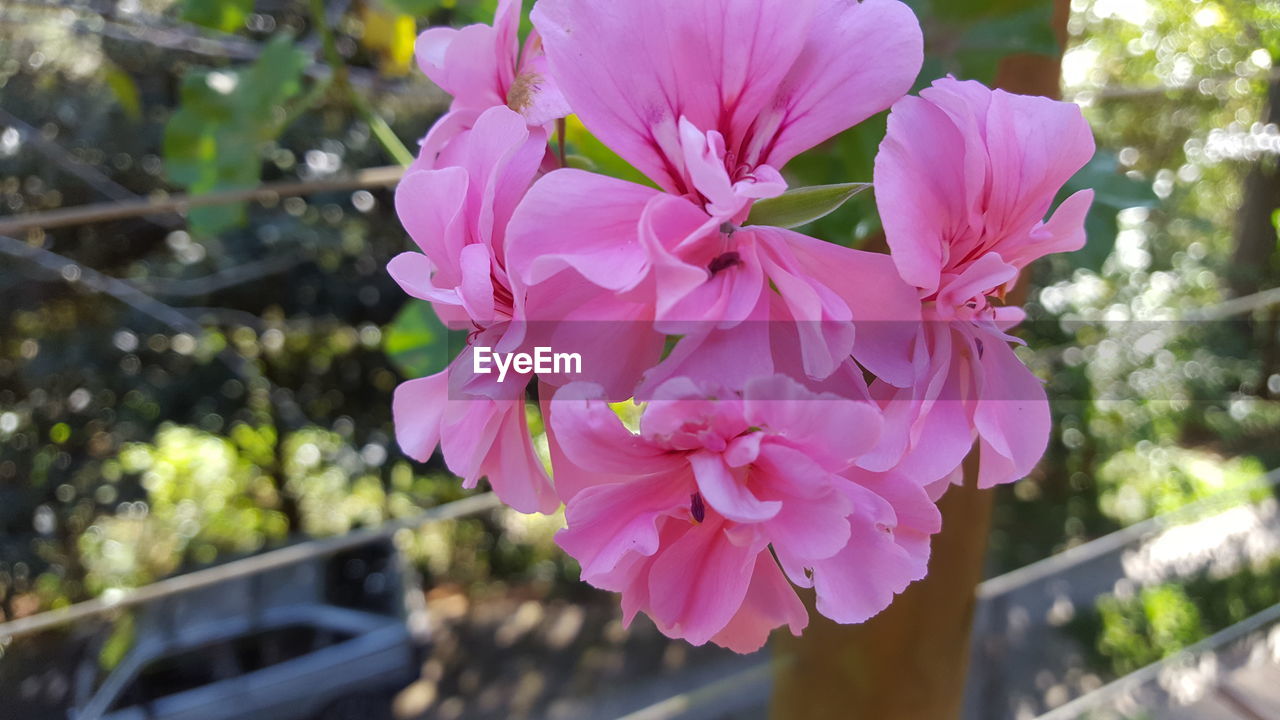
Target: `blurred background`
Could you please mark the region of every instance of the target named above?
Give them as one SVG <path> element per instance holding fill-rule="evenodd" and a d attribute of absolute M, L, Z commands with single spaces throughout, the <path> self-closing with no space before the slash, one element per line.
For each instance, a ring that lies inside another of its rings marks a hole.
<path fill-rule="evenodd" d="M 491 22 L 495 2 L 460 0 L 0 0 L 0 718 L 753 718 L 770 716 L 770 651 L 744 657 L 664 639 L 644 617 L 624 630 L 615 598 L 577 582 L 578 567 L 552 543 L 560 519 L 522 516 L 461 488 L 436 460 L 424 466 L 404 459 L 393 441 L 389 404 L 395 384 L 446 364 L 446 335 L 424 303 L 408 302 L 383 269 L 408 243 L 391 204 L 399 167 L 449 100 L 413 67 L 413 39 L 427 25 Z M 949 73 L 1016 89 L 1027 71 L 1085 108 L 1101 150 L 1068 189 L 1097 188 L 1087 249 L 1038 264 L 1029 293 L 1026 360 L 1049 384 L 1056 424 L 1049 453 L 1031 478 L 997 491 L 976 607 L 964 717 L 1280 718 L 1280 529 L 1275 488 L 1280 475 L 1280 175 L 1280 1 L 1264 0 L 915 0 L 929 45 L 924 81 Z M 883 115 L 796 161 L 789 169 L 793 186 L 869 179 Z M 871 249 L 882 243 L 872 201 L 862 197 L 807 230 L 822 238 Z M 568 142 L 605 172 L 629 170 L 571 120 Z"/>

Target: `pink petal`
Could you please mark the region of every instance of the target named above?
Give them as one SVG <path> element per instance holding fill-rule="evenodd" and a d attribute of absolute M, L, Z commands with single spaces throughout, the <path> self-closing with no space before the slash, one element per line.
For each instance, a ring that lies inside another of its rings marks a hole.
<path fill-rule="evenodd" d="M 1094 190 L 1082 190 L 1072 195 L 1062 202 L 1051 218 L 1035 230 L 1032 235 L 1034 241 L 1026 246 L 1016 248 L 1013 256 L 1009 258 L 1010 262 L 1024 267 L 1034 260 L 1049 254 L 1061 252 L 1072 252 L 1083 248 L 1086 242 L 1085 222 L 1094 198 Z"/>
<path fill-rule="evenodd" d="M 421 250 L 442 273 L 437 282 L 445 287 L 454 287 L 462 280 L 457 258 L 467 240 L 465 219 L 461 216 L 469 184 L 467 172 L 459 167 L 438 170 L 408 173 L 397 186 L 395 197 L 396 210 L 402 224 Z"/>
<path fill-rule="evenodd" d="M 754 652 L 762 648 L 772 630 L 786 624 L 794 636 L 799 636 L 809 622 L 807 611 L 769 553 L 765 551 L 758 554 L 746 595 L 738 611 L 724 628 L 711 638 L 712 642 L 740 653 Z"/>
<path fill-rule="evenodd" d="M 602 388 L 586 383 L 572 383 L 557 391 L 551 404 L 552 413 L 551 424 L 560 447 L 571 462 L 589 472 L 610 475 L 620 480 L 652 474 L 673 472 L 684 465 L 683 459 L 649 442 L 642 436 L 633 435 L 604 401 Z"/>
<path fill-rule="evenodd" d="M 542 126 L 554 120 L 568 116 L 573 112 L 554 79 L 544 53 L 540 36 L 535 28 L 529 35 L 523 49 L 519 71 L 513 88 L 519 89 L 518 93 L 509 93 L 508 102 L 512 107 L 523 115 L 530 126 Z"/>
<path fill-rule="evenodd" d="M 617 291 L 630 289 L 640 282 L 648 272 L 648 263 L 638 237 L 637 226 L 646 205 L 658 192 L 650 188 L 578 170 L 559 170 L 543 177 L 531 188 L 512 219 L 508 232 L 507 266 L 528 285 L 541 283 L 565 269 L 571 268 L 601 287 Z M 704 217 L 692 205 L 690 222 L 701 222 Z"/>
<path fill-rule="evenodd" d="M 1061 187 L 1090 160 L 1095 150 L 1093 135 L 1078 106 L 1041 97 L 1017 95 L 998 90 L 992 92 L 986 118 L 987 132 L 987 148 L 991 165 L 991 185 L 986 212 L 988 225 L 1008 231 L 1029 229 L 1042 219 Z"/>
<path fill-rule="evenodd" d="M 921 98 L 907 97 L 895 104 L 888 120 L 888 130 L 875 160 L 874 183 L 877 204 L 893 260 L 903 280 L 930 295 L 937 290 L 939 279 L 948 255 L 944 242 L 954 228 L 968 226 L 969 214 L 965 204 L 966 172 L 965 138 L 943 110 Z"/>
<path fill-rule="evenodd" d="M 472 132 L 468 134 L 459 162 L 468 172 L 470 179 L 466 216 L 471 225 L 473 240 L 490 245 L 498 252 L 503 251 L 506 228 L 516 207 L 533 181 L 545 153 L 546 136 L 542 129 L 530 130 L 521 116 L 503 105 L 487 110 L 479 116 Z"/>
<path fill-rule="evenodd" d="M 986 488 L 1020 479 L 1029 474 L 1046 450 L 1051 427 L 1051 420 L 1047 398 L 1042 383 L 1018 358 L 1005 342 L 989 340 L 985 343 L 981 363 L 983 387 L 974 416 L 974 423 L 983 441 L 979 473 L 979 487 Z"/>
<path fill-rule="evenodd" d="M 740 388 L 753 379 L 772 375 L 775 371 L 771 348 L 771 328 L 764 311 L 765 303 L 761 302 L 751 316 L 736 326 L 724 330 L 708 327 L 707 323 L 690 323 L 689 334 L 683 335 L 663 361 L 645 374 L 644 380 L 635 390 L 637 398 L 648 399 L 654 395 L 656 389 L 674 378 L 685 377 L 730 388 Z"/>
<path fill-rule="evenodd" d="M 566 508 L 567 528 L 556 534 L 556 543 L 581 564 L 583 580 L 590 583 L 613 572 L 628 552 L 649 556 L 659 549 L 659 520 L 665 516 L 687 515 L 693 484 L 688 476 L 664 474 L 643 479 L 589 487 L 576 494 Z"/>
<path fill-rule="evenodd" d="M 495 20 L 495 26 L 477 24 L 458 29 L 432 28 L 419 35 L 415 51 L 420 68 L 436 84 L 455 97 L 455 106 L 482 110 L 506 103 L 506 93 L 513 80 L 518 46 L 519 0 L 501 0 Z"/>
<path fill-rule="evenodd" d="M 659 363 L 666 339 L 653 329 L 653 309 L 650 303 L 627 300 L 588 281 L 575 273 L 565 273 L 529 289 L 525 308 L 530 332 L 529 344 L 554 348 L 556 352 L 578 353 L 581 357 L 581 373 L 567 374 L 548 373 L 541 376 L 542 380 L 556 386 L 582 381 L 598 384 L 604 388 L 606 398 L 617 402 L 633 397 L 643 373 Z"/>
<path fill-rule="evenodd" d="M 884 509 L 889 506 L 872 493 L 864 491 L 854 497 L 856 511 L 850 516 L 851 536 L 845 548 L 830 558 L 813 563 L 813 580 L 817 595 L 817 610 L 825 616 L 842 624 L 862 623 L 877 614 L 890 604 L 894 596 L 923 574 L 915 558 L 895 541 L 891 525 L 886 527 Z"/>
<path fill-rule="evenodd" d="M 708 517 L 707 521 L 692 526 L 678 539 L 663 549 L 653 562 L 648 581 L 650 613 L 660 629 L 671 637 L 684 639 L 694 645 L 702 645 L 726 627 L 743 603 L 755 564 L 756 557 L 764 548 L 757 545 L 739 546 L 729 541 L 723 530 L 723 521 Z"/>
<path fill-rule="evenodd" d="M 388 272 L 401 288 L 410 296 L 431 302 L 458 306 L 462 306 L 462 300 L 455 288 L 440 288 L 435 286 L 432 279 L 437 269 L 425 255 L 415 252 L 405 252 L 393 258 L 387 265 Z"/>
<path fill-rule="evenodd" d="M 989 252 L 964 266 L 962 272 L 955 276 L 944 274 L 943 283 L 937 298 L 938 305 L 948 308 L 960 307 L 972 298 L 987 294 L 1011 282 L 1017 277 L 1018 269 L 1005 261 L 997 252 Z"/>
<path fill-rule="evenodd" d="M 841 470 L 856 458 L 874 447 L 880 435 L 883 423 L 879 412 L 868 403 L 857 402 L 829 394 L 815 394 L 786 376 L 776 376 L 756 379 L 746 386 L 744 412 L 751 425 L 767 428 L 779 441 L 801 452 L 831 471 Z"/>
<path fill-rule="evenodd" d="M 455 141 L 469 133 L 479 115 L 479 111 L 468 109 L 460 109 L 448 112 L 435 123 L 421 141 L 418 155 L 408 168 L 407 173 L 437 169 L 457 165 Z"/>
<path fill-rule="evenodd" d="M 445 371 L 425 378 L 407 381 L 395 389 L 392 409 L 397 442 L 406 455 L 420 462 L 426 462 L 434 452 L 440 441 L 441 425 L 448 398 L 448 373 Z"/>
<path fill-rule="evenodd" d="M 487 326 L 495 320 L 494 282 L 492 271 L 492 258 L 489 248 L 482 244 L 473 244 L 466 247 L 461 251 L 459 260 L 463 277 L 458 289 L 461 300 L 470 317 L 482 326 Z"/>
<path fill-rule="evenodd" d="M 889 120 L 889 129 L 876 161 L 876 193 L 889 244 L 902 277 L 929 296 L 937 289 L 940 274 L 960 275 L 976 259 L 994 251 L 1018 269 L 1052 249 L 1076 247 L 1084 240 L 1080 227 L 1087 203 L 1083 196 L 1066 206 L 1063 221 L 1047 231 L 1041 222 L 1062 185 L 1089 160 L 1095 150 L 1092 135 L 1077 106 L 1040 97 L 1022 96 L 987 89 L 980 84 L 945 78 L 921 93 L 921 98 L 906 98 L 896 104 Z"/>
<path fill-rule="evenodd" d="M 688 461 L 692 467 L 699 491 L 709 506 L 728 519 L 746 523 L 760 522 L 776 516 L 783 506 L 780 501 L 760 501 L 748 487 L 745 473 L 741 471 L 737 474 L 727 466 L 721 455 L 708 452 L 696 452 L 688 455 Z"/>
<path fill-rule="evenodd" d="M 890 402 L 908 403 L 915 416 L 910 433 L 910 447 L 893 469 L 923 485 L 948 475 L 961 463 L 972 447 L 974 435 L 970 404 L 962 389 L 973 384 L 972 370 L 964 358 L 951 356 L 949 344 L 947 349 L 936 357 L 929 380 L 943 383 L 935 394 L 917 387 L 914 397 L 906 392 Z M 875 464 L 859 463 L 870 469 L 889 469 Z M 951 328 L 941 327 L 939 335 L 950 336 Z M 886 416 L 894 414 L 891 408 L 886 410 Z"/>
<path fill-rule="evenodd" d="M 762 442 L 765 435 L 763 432 L 750 432 L 744 435 L 739 436 L 730 441 L 724 453 L 724 461 L 732 468 L 742 468 L 754 462 L 759 458 Z"/>
<path fill-rule="evenodd" d="M 680 151 L 678 123 L 682 116 L 704 131 L 717 130 L 730 139 L 745 138 L 754 119 L 775 99 L 779 83 L 801 49 L 818 0 L 711 0 L 693 5 L 683 0 L 615 0 L 606 4 L 589 0 L 542 0 L 533 11 L 532 18 L 541 35 L 553 71 L 566 98 L 592 133 L 665 189 L 681 192 L 691 189 L 679 168 Z"/>
<path fill-rule="evenodd" d="M 792 250 L 796 247 L 805 248 L 809 244 L 792 236 L 799 234 L 776 228 L 748 228 L 743 229 L 740 234 L 752 233 L 762 247 L 761 258 L 765 274 L 784 302 L 791 320 L 799 334 L 804 368 L 807 375 L 815 379 L 823 379 L 831 375 L 853 350 L 855 330 L 849 306 L 835 291 L 807 273 L 803 263 Z M 841 284 L 846 284 L 850 281 L 846 277 Z"/>
<path fill-rule="evenodd" d="M 478 469 L 478 474 L 487 478 L 494 491 L 503 502 L 519 512 L 551 514 L 560 504 L 540 459 L 533 446 L 523 401 L 494 404 L 500 413 L 493 442 Z"/>
<path fill-rule="evenodd" d="M 810 278 L 837 293 L 850 308 L 856 333 L 853 352 L 857 361 L 882 380 L 901 387 L 910 384 L 912 375 L 911 349 L 922 320 L 917 289 L 903 282 L 894 270 L 893 259 L 883 254 L 853 250 L 795 233 L 788 233 L 784 236 L 800 266 Z"/>
<path fill-rule="evenodd" d="M 776 137 L 769 146 L 762 146 L 758 157 L 753 149 L 744 155 L 779 169 L 796 155 L 888 108 L 912 88 L 923 62 L 923 39 L 919 24 L 911 9 L 897 0 L 864 0 L 857 2 L 822 0 L 818 14 L 810 24 L 804 48 L 778 89 L 778 102 L 757 121 L 757 137 L 770 137 L 764 128 L 776 129 Z"/>
<path fill-rule="evenodd" d="M 784 508 L 777 516 L 766 523 L 766 532 L 776 548 L 784 548 L 790 556 L 803 559 L 808 562 L 816 562 L 833 556 L 849 542 L 851 535 L 850 524 L 846 516 L 836 512 L 829 503 L 793 499 L 784 503 Z"/>
<path fill-rule="evenodd" d="M 511 405 L 511 401 L 499 402 L 487 397 L 459 397 L 456 390 L 450 389 L 451 396 L 441 434 L 441 450 L 449 470 L 463 479 L 463 488 L 475 488 L 483 473 L 482 466 L 498 436 L 506 409 L 503 405 Z M 456 360 L 450 371 L 458 365 Z"/>
<path fill-rule="evenodd" d="M 693 334 L 710 328 L 727 329 L 746 321 L 760 306 L 760 298 L 766 287 L 764 271 L 754 244 L 744 236 L 735 245 L 738 258 L 737 264 L 714 273 L 702 268 L 682 262 L 656 262 L 654 268 L 657 322 L 655 326 L 659 331 L 674 335 Z M 693 285 L 694 277 L 701 280 Z"/>

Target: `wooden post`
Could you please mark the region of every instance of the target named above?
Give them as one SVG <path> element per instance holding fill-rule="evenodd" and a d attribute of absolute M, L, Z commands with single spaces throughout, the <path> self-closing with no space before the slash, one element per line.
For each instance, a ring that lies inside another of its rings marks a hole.
<path fill-rule="evenodd" d="M 943 518 L 943 531 L 933 539 L 929 577 L 909 587 L 884 613 L 861 625 L 843 627 L 814 612 L 812 593 L 805 596 L 812 622 L 801 638 L 777 632 L 773 647 L 776 661 L 772 716 L 776 720 L 946 720 L 960 716 L 964 693 L 976 585 L 981 581 L 994 492 L 976 489 L 976 455 L 965 463 L 965 486 L 952 488 L 939 503 Z M 1061 59 L 1038 56 L 1011 56 L 1001 64 L 996 85 L 1012 92 L 1060 97 Z M 1061 44 L 1065 44 L 1069 1 L 1055 0 L 1054 26 Z"/>

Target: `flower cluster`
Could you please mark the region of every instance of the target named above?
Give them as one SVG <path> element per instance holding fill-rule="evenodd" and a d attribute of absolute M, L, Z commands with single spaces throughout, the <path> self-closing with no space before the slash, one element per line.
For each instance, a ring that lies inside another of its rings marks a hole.
<path fill-rule="evenodd" d="M 927 571 L 930 537 L 941 528 L 936 502 L 977 440 L 982 487 L 1017 480 L 1040 460 L 1050 431 L 1045 390 L 1010 348 L 1022 312 L 1004 301 L 1023 268 L 1044 254 L 1079 249 L 1091 192 L 1071 196 L 1046 218 L 1061 187 L 1093 154 L 1091 131 L 1075 106 L 945 78 L 908 97 L 923 62 L 921 29 L 909 7 L 895 0 L 537 0 L 530 37 L 519 43 L 519 0 L 501 0 L 494 25 L 428 30 L 418 42 L 421 69 L 455 98 L 451 108 L 424 139 L 420 156 L 397 189 L 396 210 L 420 250 L 395 257 L 388 269 L 408 294 L 432 303 L 444 323 L 468 331 L 466 346 L 445 372 L 402 384 L 393 403 L 398 439 L 407 454 L 424 461 L 437 450 L 469 488 L 485 477 L 505 503 L 524 512 L 566 511 L 558 543 L 581 563 L 584 581 L 620 593 L 626 620 L 643 611 L 669 636 L 751 652 L 782 624 L 799 634 L 808 618 L 793 586 L 814 587 L 819 612 L 843 624 L 865 621 Z M 888 130 L 876 161 L 873 187 L 891 253 L 867 253 L 747 220 L 757 202 L 786 194 L 785 165 L 797 155 L 890 107 Z M 566 159 L 564 119 L 571 114 L 597 139 L 650 180 L 641 185 L 588 170 Z M 552 347 L 582 356 L 580 372 L 478 373 L 474 349 L 511 354 Z M 529 431 L 527 401 L 537 391 L 548 451 L 540 454 Z"/>

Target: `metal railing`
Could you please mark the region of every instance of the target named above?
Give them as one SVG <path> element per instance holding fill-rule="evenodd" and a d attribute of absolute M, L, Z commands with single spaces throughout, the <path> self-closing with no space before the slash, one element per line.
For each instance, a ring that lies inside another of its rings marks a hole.
<path fill-rule="evenodd" d="M 1241 641 L 1246 641 L 1280 622 L 1280 604 L 1277 604 L 1188 647 L 1173 655 L 1145 667 L 1039 716 L 1036 720 L 1074 720 L 1122 699 L 1142 686 L 1158 681 L 1172 671 L 1195 664 L 1197 659 L 1205 655 L 1211 655 Z"/>
<path fill-rule="evenodd" d="M 412 517 L 390 521 L 377 527 L 358 530 L 341 536 L 307 541 L 159 581 L 139 588 L 115 591 L 94 599 L 0 624 L 0 645 L 16 638 L 37 633 L 159 599 L 210 587 L 229 580 L 255 575 L 392 538 L 396 533 L 432 523 L 465 518 L 498 508 L 502 505 L 493 493 L 484 493 L 432 508 Z"/>

